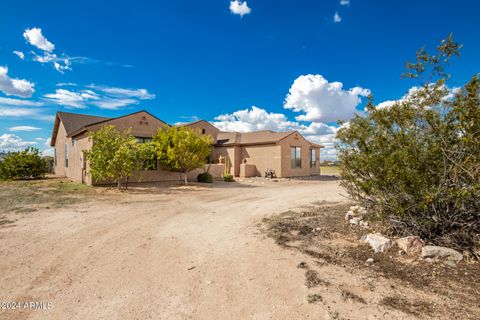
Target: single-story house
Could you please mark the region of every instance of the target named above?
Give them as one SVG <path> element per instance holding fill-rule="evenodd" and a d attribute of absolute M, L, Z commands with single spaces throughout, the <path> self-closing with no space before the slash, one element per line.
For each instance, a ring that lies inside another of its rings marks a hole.
<path fill-rule="evenodd" d="M 298 131 L 284 132 L 276 132 L 268 130 L 244 133 L 236 132 L 223 132 L 208 122 L 201 120 L 181 125 L 197 130 L 202 134 L 208 134 L 213 138 L 212 151 L 209 161 L 210 173 L 216 178 L 220 178 L 224 171 L 225 162 L 230 164 L 230 172 L 236 177 L 243 177 L 262 176 L 266 170 L 273 169 L 278 177 L 295 177 L 319 175 L 320 153 L 322 146 L 308 141 Z M 89 132 L 96 131 L 107 125 L 114 125 L 119 131 L 127 130 L 141 142 L 150 141 L 160 128 L 165 128 L 171 126 L 146 111 L 140 111 L 134 113 L 115 118 L 111 118 L 64 112 L 57 112 L 54 124 L 50 143 L 54 150 L 55 175 L 69 178 L 73 180 L 88 184 L 100 184 L 100 181 L 93 181 L 89 174 L 89 166 L 82 151 L 91 149 L 94 142 L 89 136 Z M 157 166 L 158 169 L 139 172 L 136 179 L 147 182 L 179 180 L 178 174 L 166 171 Z M 188 175 L 191 180 L 204 169 L 200 169 L 192 172 Z"/>

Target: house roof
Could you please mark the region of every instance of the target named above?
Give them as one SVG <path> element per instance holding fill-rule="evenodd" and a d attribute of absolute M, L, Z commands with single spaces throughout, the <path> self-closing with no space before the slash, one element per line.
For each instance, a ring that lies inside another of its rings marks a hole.
<path fill-rule="evenodd" d="M 217 139 L 217 145 L 221 145 L 246 144 L 266 144 L 275 143 L 282 140 L 296 131 L 282 132 L 278 132 L 267 130 L 262 131 L 250 132 L 241 133 L 239 132 L 219 132 Z"/>
<path fill-rule="evenodd" d="M 64 112 L 57 112 L 52 134 L 50 145 L 54 147 L 59 125 L 61 120 L 66 131 L 67 136 L 71 136 L 75 132 L 89 125 L 110 119 L 105 117 L 95 116 L 80 114 Z"/>

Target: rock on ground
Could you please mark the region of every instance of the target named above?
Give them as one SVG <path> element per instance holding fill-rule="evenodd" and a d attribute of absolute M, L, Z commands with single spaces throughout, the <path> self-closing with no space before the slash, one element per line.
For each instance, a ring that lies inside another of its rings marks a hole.
<path fill-rule="evenodd" d="M 420 254 L 425 243 L 424 242 L 420 237 L 416 236 L 409 236 L 407 237 L 401 238 L 396 240 L 396 243 L 398 247 L 408 254 Z"/>
<path fill-rule="evenodd" d="M 462 260 L 463 259 L 463 255 L 459 252 L 453 249 L 445 247 L 427 245 L 429 246 L 425 246 L 422 248 L 422 252 L 421 254 L 422 258 L 428 258 L 443 259 L 457 262 Z"/>
<path fill-rule="evenodd" d="M 389 249 L 393 246 L 393 242 L 389 239 L 385 237 L 380 234 L 369 234 L 365 236 L 364 241 L 370 245 L 376 253 L 377 252 L 383 252 Z"/>

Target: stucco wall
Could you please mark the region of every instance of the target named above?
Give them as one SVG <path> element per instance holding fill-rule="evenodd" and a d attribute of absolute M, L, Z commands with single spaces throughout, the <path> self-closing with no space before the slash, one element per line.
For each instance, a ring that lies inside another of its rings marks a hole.
<path fill-rule="evenodd" d="M 276 175 L 280 177 L 281 175 L 281 149 L 280 145 L 274 144 L 269 145 L 253 146 L 246 146 L 242 148 L 241 160 L 246 159 L 248 164 L 253 164 L 256 168 L 256 176 L 263 176 L 265 171 L 268 169 L 272 169 L 275 170 Z"/>
<path fill-rule="evenodd" d="M 256 167 L 254 164 L 246 164 L 242 163 L 241 165 L 240 163 L 240 177 L 245 178 L 253 177 L 258 175 Z"/>
<path fill-rule="evenodd" d="M 319 164 L 319 148 L 312 148 L 318 150 L 316 152 L 316 157 L 317 159 L 315 167 L 311 168 L 310 165 L 310 150 L 312 147 L 310 143 L 300 135 L 295 133 L 280 141 L 281 151 L 281 177 L 294 177 L 316 175 L 320 175 Z M 301 147 L 301 168 L 292 168 L 291 161 L 291 147 Z"/>
<path fill-rule="evenodd" d="M 55 147 L 54 145 L 55 151 L 56 163 L 55 165 L 54 172 L 56 176 L 66 176 L 65 160 L 65 154 L 66 132 L 62 122 L 60 124 L 58 130 L 57 136 L 55 142 Z"/>
<path fill-rule="evenodd" d="M 204 131 L 205 129 L 205 134 L 207 134 L 211 136 L 213 140 L 213 144 L 217 143 L 217 138 L 219 130 L 217 128 L 205 121 L 200 121 L 193 123 L 185 126 L 192 129 L 198 129 L 201 133 L 203 128 Z"/>
<path fill-rule="evenodd" d="M 138 172 L 133 175 L 132 176 L 129 181 L 133 183 L 138 182 L 151 182 L 174 181 L 180 181 L 180 174 L 176 172 L 172 172 L 164 170 L 158 168 L 158 170 L 151 170 Z M 218 164 L 210 164 L 212 165 L 205 165 L 205 170 L 210 166 L 209 173 L 217 180 L 222 179 L 222 175 L 224 170 L 224 165 Z M 189 181 L 193 182 L 197 180 L 197 175 L 204 172 L 204 169 L 200 168 L 189 172 L 187 176 Z M 93 181 L 93 185 L 109 184 L 114 183 L 111 181 Z"/>
<path fill-rule="evenodd" d="M 150 137 L 156 134 L 159 128 L 167 126 L 165 123 L 157 119 L 149 114 L 145 112 L 140 112 L 138 113 L 119 118 L 114 119 L 88 127 L 88 130 L 92 131 L 96 131 L 107 125 L 112 125 L 116 127 L 119 131 L 124 131 L 130 129 L 133 136 L 140 137 Z"/>
<path fill-rule="evenodd" d="M 237 146 L 234 146 L 230 147 L 217 147 L 213 148 L 212 155 L 212 157 L 214 161 L 218 161 L 219 157 L 222 156 L 229 159 L 230 165 L 230 173 L 235 176 L 239 176 L 240 174 L 241 152 L 241 148 Z"/>

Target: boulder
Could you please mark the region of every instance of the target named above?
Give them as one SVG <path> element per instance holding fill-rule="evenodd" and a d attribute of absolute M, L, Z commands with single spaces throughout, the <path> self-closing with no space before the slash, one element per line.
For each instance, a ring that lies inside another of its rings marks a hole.
<path fill-rule="evenodd" d="M 396 240 L 396 243 L 398 247 L 408 254 L 420 254 L 422 250 L 422 248 L 425 244 L 423 240 L 420 237 L 416 236 L 409 236 L 407 237 L 401 238 Z"/>
<path fill-rule="evenodd" d="M 377 252 L 383 252 L 389 249 L 393 246 L 393 242 L 389 239 L 385 237 L 380 234 L 369 234 L 365 236 L 364 241 L 370 245 L 376 253 Z"/>
<path fill-rule="evenodd" d="M 459 252 L 453 249 L 445 247 L 427 245 L 422 248 L 421 254 L 422 258 L 431 258 L 443 260 L 448 260 L 457 262 L 462 260 L 463 259 L 463 255 Z"/>

